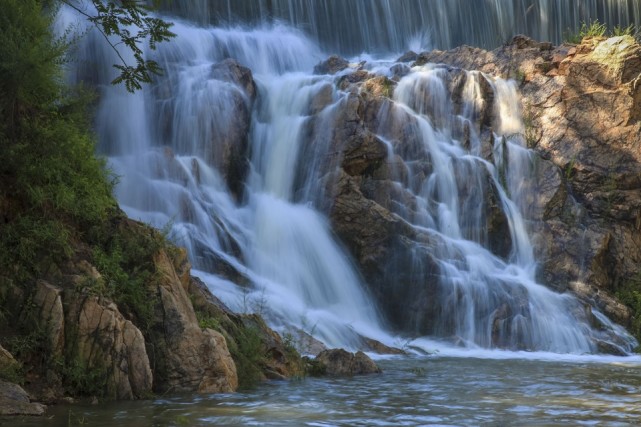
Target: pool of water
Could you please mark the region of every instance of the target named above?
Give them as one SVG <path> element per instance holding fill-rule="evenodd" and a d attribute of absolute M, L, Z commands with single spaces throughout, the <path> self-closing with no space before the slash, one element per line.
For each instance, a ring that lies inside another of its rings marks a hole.
<path fill-rule="evenodd" d="M 435 355 L 424 357 L 406 357 L 377 361 L 383 370 L 383 374 L 349 378 L 307 378 L 285 382 L 267 382 L 252 390 L 233 394 L 168 396 L 146 401 L 105 403 L 89 406 L 76 405 L 52 407 L 45 418 L 23 418 L 0 421 L 1 425 L 47 426 L 87 425 L 92 426 L 340 426 L 470 426 L 549 426 L 588 425 L 629 426 L 641 424 L 641 358 L 566 358 L 556 361 L 554 356 L 520 355 L 514 359 L 510 354 L 497 353 L 492 357 L 461 357 L 450 355 Z"/>

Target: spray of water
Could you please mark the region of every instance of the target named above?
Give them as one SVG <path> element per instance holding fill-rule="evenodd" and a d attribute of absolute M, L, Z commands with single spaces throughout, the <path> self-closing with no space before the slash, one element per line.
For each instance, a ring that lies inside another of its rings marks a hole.
<path fill-rule="evenodd" d="M 160 47 L 156 57 L 167 73 L 153 85 L 133 95 L 107 84 L 114 77 L 105 72 L 116 60 L 98 37 L 89 36 L 79 51 L 84 63 L 93 63 L 96 68 L 80 66 L 70 74 L 77 79 L 91 79 L 101 90 L 97 124 L 101 147 L 121 181 L 116 194 L 126 214 L 159 227 L 171 225 L 171 238 L 188 249 L 195 267 L 214 292 L 236 311 L 260 311 L 277 330 L 302 329 L 331 346 L 358 348 L 364 335 L 393 345 L 396 341 L 383 320 L 384 304 L 374 303 L 358 270 L 334 236 L 326 216 L 315 207 L 324 194 L 320 183 L 333 134 L 332 125 L 349 95 L 337 89 L 333 76 L 311 75 L 312 66 L 325 56 L 317 45 L 297 31 L 282 25 L 212 28 L 176 22 L 176 40 Z M 446 69 L 429 65 L 414 69 L 397 84 L 392 111 L 382 119 L 378 136 L 388 144 L 388 160 L 404 155 L 383 124 L 410 117 L 415 138 L 420 141 L 432 168 L 425 177 L 395 184 L 414 195 L 415 208 L 397 207 L 395 213 L 413 227 L 436 235 L 440 244 L 421 248 L 437 266 L 439 279 L 433 305 L 439 309 L 428 330 L 418 330 L 437 337 L 457 337 L 469 347 L 496 347 L 575 353 L 594 352 L 597 334 L 580 315 L 581 306 L 572 296 L 555 294 L 534 281 L 535 262 L 524 217 L 523 183 L 529 179 L 531 156 L 517 136 L 523 132 L 516 88 L 511 83 L 467 72 L 460 111 L 455 111 L 447 88 Z M 486 217 L 477 206 L 487 199 L 487 191 L 492 191 L 510 237 L 508 251 L 501 256 L 490 244 Z M 490 159 L 483 155 L 478 116 L 489 107 L 496 118 Z M 252 70 L 257 87 L 249 88 L 228 78 L 229 57 Z M 226 160 L 236 155 L 250 162 L 244 170 L 229 172 Z M 375 72 L 391 75 L 389 63 L 374 61 L 369 67 Z M 464 143 L 453 130 L 467 122 L 470 136 Z M 494 94 L 491 106 L 482 94 L 483 86 Z M 618 330 L 624 350 L 633 343 Z M 402 167 L 411 170 L 413 159 L 405 158 Z M 63 10 L 61 20 L 70 21 L 70 11 Z M 312 115 L 316 124 L 314 134 L 309 132 Z M 417 333 L 408 323 L 403 332 Z M 241 182 L 234 192 L 232 177 Z M 427 261 L 419 256 L 417 266 Z"/>

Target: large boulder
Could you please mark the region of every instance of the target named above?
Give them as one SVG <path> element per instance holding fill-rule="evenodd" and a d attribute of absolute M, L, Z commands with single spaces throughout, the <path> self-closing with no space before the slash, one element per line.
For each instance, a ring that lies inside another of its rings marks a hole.
<path fill-rule="evenodd" d="M 104 396 L 115 399 L 128 399 L 144 397 L 151 392 L 153 378 L 142 333 L 132 322 L 124 318 L 114 303 L 96 296 L 86 295 L 78 295 L 69 297 L 67 312 L 65 318 L 68 340 L 66 351 L 74 359 L 68 362 L 77 369 L 82 369 L 88 376 L 96 374 L 94 380 L 104 382 Z"/>
<path fill-rule="evenodd" d="M 231 59 L 226 59 L 212 66 L 211 75 L 213 79 L 228 84 L 215 95 L 220 99 L 219 107 L 212 116 L 211 131 L 212 139 L 211 144 L 207 150 L 209 159 L 212 163 L 222 174 L 232 192 L 239 200 L 242 196 L 244 180 L 247 174 L 249 163 L 249 135 L 253 105 L 257 97 L 258 91 L 250 70 Z"/>
<path fill-rule="evenodd" d="M 378 366 L 364 353 L 360 351 L 353 353 L 348 352 L 343 349 L 332 349 L 323 351 L 317 355 L 313 362 L 320 366 L 320 371 L 330 376 L 349 376 L 371 374 L 382 372 Z"/>
<path fill-rule="evenodd" d="M 46 406 L 39 403 L 32 403 L 28 394 L 18 385 L 10 383 L 0 380 L 0 416 L 9 416 L 13 415 L 26 416 L 39 416 L 44 414 L 46 410 Z"/>
<path fill-rule="evenodd" d="M 155 269 L 158 276 L 157 289 L 159 299 L 155 307 L 155 314 L 151 328 L 151 340 L 155 349 L 154 359 L 156 368 L 154 389 L 158 392 L 171 391 L 194 391 L 208 393 L 235 391 L 238 386 L 238 382 L 235 365 L 232 359 L 223 336 L 214 330 L 201 328 L 187 292 L 183 286 L 172 261 L 165 251 L 159 251 L 154 258 Z"/>

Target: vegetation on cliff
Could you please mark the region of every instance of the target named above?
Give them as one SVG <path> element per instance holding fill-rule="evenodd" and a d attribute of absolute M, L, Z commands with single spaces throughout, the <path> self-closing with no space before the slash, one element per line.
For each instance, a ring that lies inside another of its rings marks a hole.
<path fill-rule="evenodd" d="M 162 233 L 124 217 L 111 193 L 117 180 L 95 154 L 95 138 L 90 129 L 91 94 L 87 89 L 67 87 L 62 73 L 68 41 L 52 35 L 52 2 L 41 0 L 0 0 L 0 201 L 0 355 L 6 354 L 7 363 L 0 363 L 0 379 L 25 385 L 40 401 L 52 402 L 64 395 L 115 398 L 142 398 L 153 392 L 178 391 L 232 391 L 239 387 L 235 365 L 242 367 L 241 386 L 261 378 L 281 339 L 274 335 L 266 345 L 267 328 L 248 327 L 241 323 L 232 328 L 220 321 L 215 325 L 199 322 L 190 298 L 190 266 L 185 252 L 169 244 Z M 198 288 L 198 296 L 211 297 L 207 289 Z M 291 369 L 277 369 L 282 377 L 291 375 Z M 140 78 L 126 88 L 137 89 L 135 82 L 148 81 Z M 199 305 L 200 312 L 208 309 L 205 301 Z M 300 356 L 288 354 L 286 360 L 295 360 Z"/>

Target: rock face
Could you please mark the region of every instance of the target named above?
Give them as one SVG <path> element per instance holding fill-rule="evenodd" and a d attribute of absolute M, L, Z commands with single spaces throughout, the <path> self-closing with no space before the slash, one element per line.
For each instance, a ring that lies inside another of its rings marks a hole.
<path fill-rule="evenodd" d="M 0 416 L 16 415 L 25 416 L 38 416 L 43 415 L 47 407 L 38 403 L 31 403 L 29 396 L 20 386 L 0 380 Z"/>
<path fill-rule="evenodd" d="M 534 226 L 536 248 L 542 263 L 540 278 L 542 282 L 560 291 L 569 289 L 625 325 L 629 322 L 629 311 L 609 295 L 629 285 L 631 280 L 638 275 L 641 256 L 641 131 L 640 114 L 641 88 L 638 83 L 641 60 L 641 47 L 629 36 L 607 38 L 587 38 L 577 45 L 563 45 L 555 47 L 518 36 L 510 44 L 491 52 L 465 47 L 445 52 L 437 51 L 421 54 L 418 61 L 442 63 L 520 79 L 526 137 L 529 146 L 540 154 L 537 181 L 539 199 L 532 200 L 530 218 Z"/>
<path fill-rule="evenodd" d="M 122 316 L 115 304 L 95 296 L 84 295 L 72 299 L 65 317 L 65 323 L 69 340 L 66 351 L 74 357 L 74 363 L 88 371 L 100 372 L 101 378 L 95 380 L 104 381 L 107 396 L 118 399 L 130 399 L 144 396 L 151 391 L 153 378 L 143 336 L 140 330 Z"/>
<path fill-rule="evenodd" d="M 251 71 L 233 59 L 226 59 L 211 66 L 208 73 L 201 76 L 190 76 L 184 80 L 184 84 L 193 86 L 193 96 L 181 98 L 180 93 L 172 93 L 178 85 L 171 85 L 169 79 L 154 87 L 154 93 L 159 121 L 162 125 L 161 135 L 180 155 L 186 152 L 196 153 L 210 165 L 217 168 L 231 191 L 239 200 L 242 196 L 243 184 L 249 165 L 249 133 L 251 122 L 251 112 L 258 95 L 258 90 Z M 164 152 L 170 163 L 156 166 L 159 174 L 168 173 L 175 179 L 182 182 L 186 178 L 181 168 L 171 161 L 174 153 Z M 176 114 L 177 110 L 190 111 L 203 126 L 194 126 L 192 120 L 180 120 L 181 114 Z M 199 179 L 199 171 L 197 163 L 194 167 L 194 175 Z M 186 78 L 174 74 L 173 79 Z M 157 159 L 148 159 L 151 163 Z"/>
<path fill-rule="evenodd" d="M 201 329 L 189 297 L 178 276 L 171 260 L 165 252 L 159 252 L 153 261 L 161 279 L 157 289 L 159 297 L 151 335 L 157 354 L 155 360 L 157 364 L 155 390 L 161 392 L 169 390 L 180 391 L 194 391 L 208 393 L 235 391 L 238 386 L 236 367 L 229 353 L 225 339 L 221 334 L 210 329 Z"/>
<path fill-rule="evenodd" d="M 209 149 L 209 159 L 223 175 L 232 193 L 240 200 L 243 190 L 243 183 L 249 167 L 248 157 L 249 141 L 249 133 L 251 122 L 251 112 L 257 96 L 257 88 L 250 70 L 231 59 L 227 59 L 212 66 L 211 74 L 212 78 L 220 82 L 225 83 L 231 87 L 221 89 L 229 93 L 229 96 L 214 95 L 230 104 L 221 106 L 220 111 L 216 111 L 212 125 L 212 140 Z"/>
<path fill-rule="evenodd" d="M 323 351 L 316 356 L 315 362 L 321 365 L 324 370 L 325 374 L 332 376 L 349 376 L 379 373 L 381 372 L 380 368 L 364 353 L 360 351 L 355 353 L 351 353 L 341 349 L 332 349 Z"/>
<path fill-rule="evenodd" d="M 638 274 L 641 260 L 641 177 L 640 87 L 637 83 L 641 48 L 631 37 L 585 39 L 581 44 L 556 46 L 517 35 L 511 42 L 491 52 L 462 45 L 454 50 L 404 54 L 386 77 L 370 73 L 363 63 L 354 68 L 336 56 L 316 66 L 316 73 L 337 74 L 333 84 L 347 95 L 327 109 L 332 97 L 321 91 L 315 99 L 305 132 L 309 141 L 301 147 L 300 162 L 317 172 L 312 178 L 323 182 L 322 194 L 315 195 L 317 204 L 327 211 L 334 231 L 355 258 L 375 299 L 379 302 L 392 326 L 420 334 L 453 333 L 452 321 L 434 325 L 434 319 L 448 314 L 439 301 L 461 298 L 441 284 L 439 257 L 446 247 L 451 262 L 465 262 L 440 235 L 410 224 L 419 224 L 423 200 L 419 196 L 436 166 L 427 146 L 415 136 L 421 132 L 417 119 L 391 99 L 400 100 L 427 118 L 434 129 L 458 141 L 475 159 L 457 160 L 456 190 L 461 201 L 460 212 L 472 212 L 473 218 L 462 221 L 460 234 L 483 245 L 500 258 L 508 261 L 516 250 L 499 193 L 507 190 L 481 165 L 482 159 L 498 166 L 499 181 L 510 171 L 508 137 L 521 138 L 532 151 L 529 165 L 534 179 L 524 184 L 522 206 L 539 264 L 538 281 L 556 290 L 573 292 L 585 302 L 585 316 L 591 316 L 588 306 L 596 307 L 621 324 L 629 324 L 631 312 L 612 296 Z M 496 100 L 501 89 L 493 76 L 513 79 L 520 88 L 523 127 L 511 130 Z M 505 347 L 509 339 L 499 325 L 510 325 L 510 319 L 527 315 L 527 296 L 508 294 L 513 304 L 484 315 L 495 317 L 490 345 Z M 410 71 L 409 65 L 429 64 L 432 80 L 426 82 Z M 315 135 L 327 135 L 331 128 L 324 156 Z M 310 187 L 301 178 L 296 184 L 299 192 Z M 504 129 L 502 144 L 493 137 L 499 129 Z M 508 289 L 500 280 L 495 286 Z"/>

